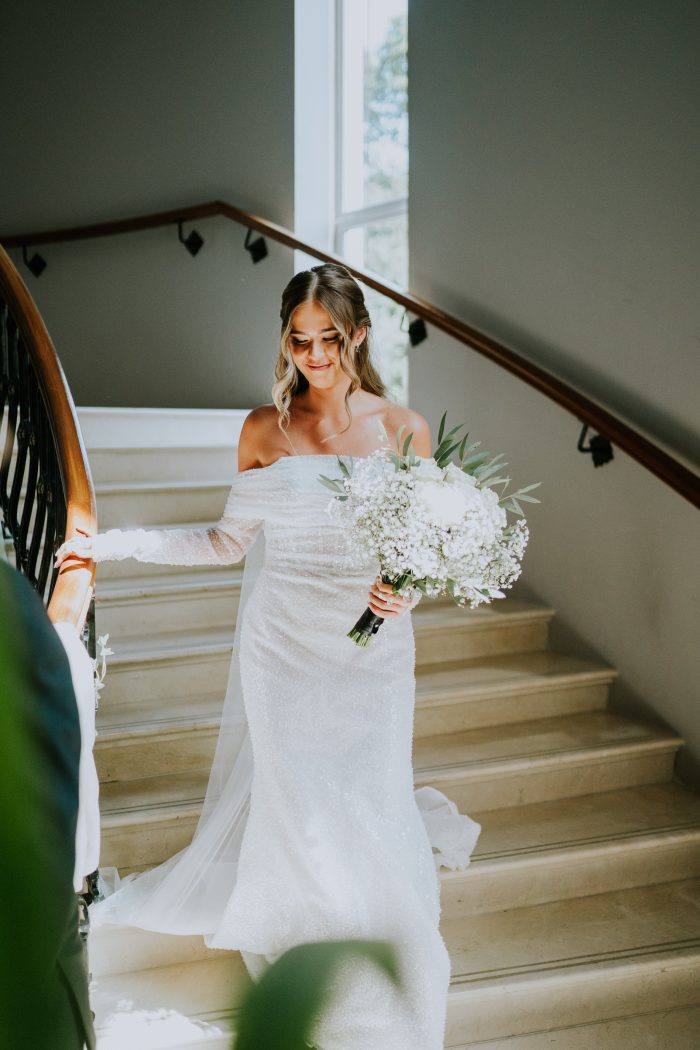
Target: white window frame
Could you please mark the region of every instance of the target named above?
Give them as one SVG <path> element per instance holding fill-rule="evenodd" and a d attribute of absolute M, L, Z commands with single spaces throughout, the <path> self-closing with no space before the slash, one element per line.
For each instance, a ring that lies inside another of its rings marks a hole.
<path fill-rule="evenodd" d="M 348 29 L 360 25 L 357 5 L 353 7 L 353 0 L 335 0 L 334 34 L 335 40 L 335 73 L 334 184 L 333 251 L 342 256 L 344 234 L 349 229 L 367 225 L 374 221 L 408 213 L 408 197 L 396 198 L 379 204 L 348 210 L 343 210 L 343 171 L 344 137 L 347 133 L 344 118 L 344 104 L 346 96 L 345 78 L 362 76 L 362 51 L 357 49 L 358 69 L 348 70 L 345 61 Z M 356 148 L 364 148 L 364 141 L 362 137 Z"/>
<path fill-rule="evenodd" d="M 353 0 L 295 0 L 295 231 L 299 238 L 342 257 L 344 235 L 347 230 L 408 212 L 408 197 L 397 198 L 380 204 L 344 211 L 342 206 L 343 110 L 343 76 L 357 75 L 343 66 L 343 18 L 352 13 L 356 21 L 358 8 L 352 8 Z M 295 269 L 302 269 L 319 261 L 301 252 L 295 252 Z M 314 78 L 306 76 L 307 68 L 314 68 Z"/>
<path fill-rule="evenodd" d="M 325 0 L 295 0 L 295 106 L 294 148 L 295 164 L 294 191 L 294 231 L 300 239 L 329 252 L 333 251 L 333 229 L 335 202 L 335 165 L 334 161 L 335 121 L 335 5 Z M 319 259 L 295 249 L 294 256 L 295 273 L 319 263 Z M 314 69 L 313 77 L 308 76 L 308 69 Z"/>
<path fill-rule="evenodd" d="M 343 210 L 341 186 L 343 117 L 342 77 L 350 72 L 343 68 L 342 18 L 344 14 L 349 17 L 354 0 L 295 0 L 295 129 L 294 228 L 299 239 L 341 258 L 347 257 L 343 243 L 346 232 L 355 229 L 363 232 L 371 222 L 409 213 L 407 196 L 367 207 Z M 294 251 L 294 273 L 319 264 L 317 258 L 299 250 Z M 404 377 L 396 388 L 398 401 L 407 403 L 409 359 L 406 351 L 404 362 Z M 383 374 L 382 355 L 377 353 L 377 363 Z M 356 48 L 352 54 L 362 57 L 362 48 Z M 361 166 L 356 176 L 365 178 Z M 388 275 L 377 275 L 386 280 Z"/>

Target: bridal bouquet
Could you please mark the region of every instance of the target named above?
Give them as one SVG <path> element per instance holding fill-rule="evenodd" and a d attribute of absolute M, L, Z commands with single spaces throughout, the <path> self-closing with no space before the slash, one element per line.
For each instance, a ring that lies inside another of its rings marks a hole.
<path fill-rule="evenodd" d="M 510 587 L 521 574 L 521 562 L 530 535 L 519 501 L 541 502 L 528 494 L 540 481 L 499 498 L 493 486 L 511 481 L 509 477 L 493 476 L 505 465 L 487 452 L 475 452 L 481 442 L 467 443 L 469 434 L 455 440 L 462 423 L 444 435 L 446 412 L 439 423 L 438 446 L 432 457 L 417 458 L 412 447 L 412 432 L 402 442 L 405 425 L 398 430 L 395 454 L 390 448 L 384 427 L 379 434 L 388 445 L 354 462 L 352 472 L 338 456 L 342 477 L 333 479 L 320 475 L 321 482 L 335 493 L 327 508 L 329 515 L 346 526 L 352 545 L 363 553 L 370 552 L 379 560 L 382 581 L 392 585 L 393 592 L 411 598 L 417 590 L 432 598 L 446 593 L 459 605 L 472 607 L 505 596 L 503 590 Z M 384 620 L 368 608 L 348 634 L 359 646 L 365 646 Z M 520 517 L 512 525 L 507 522 L 508 509 Z M 451 458 L 457 451 L 458 463 Z"/>

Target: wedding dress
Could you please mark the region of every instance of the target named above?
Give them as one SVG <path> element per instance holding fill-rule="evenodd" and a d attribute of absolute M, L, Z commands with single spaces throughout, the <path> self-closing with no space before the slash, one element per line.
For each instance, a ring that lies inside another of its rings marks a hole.
<path fill-rule="evenodd" d="M 330 999 L 312 1034 L 320 1050 L 442 1050 L 451 962 L 438 927 L 440 911 L 438 867 L 466 868 L 481 828 L 435 788 L 413 788 L 412 735 L 415 694 L 415 645 L 410 611 L 385 621 L 364 649 L 355 645 L 346 634 L 367 606 L 368 592 L 379 567 L 374 557 L 353 550 L 345 532 L 326 512 L 332 496 L 318 475 L 339 476 L 337 456 L 324 454 L 285 455 L 269 465 L 236 473 L 221 521 L 214 528 L 111 530 L 92 538 L 95 561 L 127 557 L 172 564 L 233 563 L 246 559 L 221 728 L 202 813 L 192 844 L 156 868 L 124 880 L 113 894 L 91 906 L 93 924 L 119 923 L 172 933 L 201 933 L 211 948 L 239 949 L 253 980 L 286 949 L 306 941 L 351 938 L 387 939 L 395 946 L 403 982 L 402 993 L 374 966 L 355 957 L 337 970 Z"/>

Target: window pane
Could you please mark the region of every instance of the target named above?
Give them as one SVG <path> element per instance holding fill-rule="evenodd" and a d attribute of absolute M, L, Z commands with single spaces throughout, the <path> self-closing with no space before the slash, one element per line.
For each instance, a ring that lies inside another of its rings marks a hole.
<path fill-rule="evenodd" d="M 407 27 L 407 0 L 344 0 L 342 31 L 342 75 L 341 208 L 343 212 L 408 196 Z"/>
<path fill-rule="evenodd" d="M 403 214 L 350 229 L 345 233 L 342 254 L 351 264 L 367 269 L 404 287 L 407 283 L 408 258 L 407 216 Z M 388 389 L 388 397 L 400 404 L 406 404 L 408 392 L 408 335 L 399 328 L 404 312 L 402 307 L 363 284 L 363 292 L 372 319 L 374 360 Z"/>
<path fill-rule="evenodd" d="M 405 213 L 365 224 L 365 267 L 405 288 L 408 282 L 408 215 Z"/>

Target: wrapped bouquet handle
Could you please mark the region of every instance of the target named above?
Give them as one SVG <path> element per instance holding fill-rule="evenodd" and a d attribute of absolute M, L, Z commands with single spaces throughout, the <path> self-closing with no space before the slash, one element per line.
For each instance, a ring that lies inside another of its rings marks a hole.
<path fill-rule="evenodd" d="M 374 613 L 368 606 L 365 611 L 348 634 L 348 636 L 360 646 L 366 646 L 384 621 L 384 618 Z"/>
<path fill-rule="evenodd" d="M 375 612 L 368 606 L 365 611 L 347 635 L 360 646 L 366 646 L 384 621 L 385 617 Z M 401 587 L 405 584 L 405 579 L 393 580 L 383 575 L 377 578 L 384 584 L 392 586 L 392 595 L 385 599 L 390 606 L 394 601 L 394 594 L 409 599 L 409 604 L 405 607 L 410 610 L 418 603 L 414 601 L 415 595 L 413 588 L 408 588 L 404 594 Z"/>

